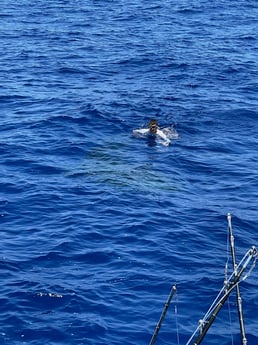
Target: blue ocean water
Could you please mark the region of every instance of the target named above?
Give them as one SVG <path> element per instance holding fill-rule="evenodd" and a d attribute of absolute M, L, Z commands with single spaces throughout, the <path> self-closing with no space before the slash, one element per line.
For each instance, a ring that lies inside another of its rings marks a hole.
<path fill-rule="evenodd" d="M 185 344 L 223 284 L 225 263 L 229 254 L 227 243 L 227 213 L 231 212 L 238 262 L 251 245 L 258 245 L 257 234 L 258 108 L 258 46 L 257 41 L 258 5 L 256 0 L 205 0 L 159 1 L 77 0 L 19 1 L 1 0 L 0 103 L 1 107 L 0 128 L 1 175 L 0 180 L 1 263 L 0 312 L 0 344 L 56 344 L 115 345 L 148 344 L 172 285 L 176 283 L 178 291 L 176 309 L 171 305 L 157 339 L 157 344 L 179 344 Z M 205 344 L 240 344 L 235 298 L 232 296 L 219 315 L 205 338 Z M 258 271 L 255 267 L 249 278 L 240 285 L 242 297 L 248 344 L 256 345 L 258 340 L 257 291 Z M 169 147 L 153 146 L 132 136 L 132 129 L 143 127 L 151 117 L 156 117 L 161 126 L 173 126 L 180 136 Z"/>

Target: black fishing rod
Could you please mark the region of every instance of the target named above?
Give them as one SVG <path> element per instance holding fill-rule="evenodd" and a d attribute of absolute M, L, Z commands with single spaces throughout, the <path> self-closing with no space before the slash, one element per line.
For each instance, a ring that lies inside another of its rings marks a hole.
<path fill-rule="evenodd" d="M 257 251 L 255 247 L 252 247 L 247 253 L 248 257 L 243 265 L 237 273 L 235 270 L 234 276 L 234 280 L 230 283 L 228 283 L 227 289 L 223 297 L 220 299 L 211 312 L 209 317 L 208 317 L 207 321 L 204 322 L 201 329 L 200 328 L 200 333 L 193 343 L 193 345 L 197 345 L 201 344 L 202 341 L 209 329 L 213 323 L 217 315 L 223 306 L 230 294 L 233 290 L 238 284 L 243 273 L 247 267 L 250 261 L 253 257 L 257 257 Z M 188 341 L 187 345 L 191 343 L 189 342 Z"/>
<path fill-rule="evenodd" d="M 244 322 L 242 306 L 242 298 L 241 298 L 239 285 L 237 283 L 236 290 L 237 303 L 238 309 L 239 325 L 241 334 L 242 344 L 243 345 L 247 345 L 247 338 L 246 338 Z M 231 252 L 233 267 L 235 276 L 236 276 L 236 272 L 235 271 L 237 267 L 236 260 L 235 248 L 234 243 L 234 239 L 231 221 L 231 215 L 229 212 L 227 216 L 230 240 L 231 248 Z"/>
<path fill-rule="evenodd" d="M 171 289 L 170 293 L 162 311 L 160 318 L 157 324 L 153 335 L 149 344 L 149 345 L 153 345 L 155 342 L 159 332 L 161 326 L 172 299 L 176 292 L 176 286 L 174 285 Z"/>

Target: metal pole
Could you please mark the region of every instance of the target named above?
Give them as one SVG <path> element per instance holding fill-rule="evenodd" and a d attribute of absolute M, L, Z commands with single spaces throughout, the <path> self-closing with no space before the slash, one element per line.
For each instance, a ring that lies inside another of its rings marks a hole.
<path fill-rule="evenodd" d="M 169 296 L 165 304 L 163 309 L 159 320 L 156 326 L 154 333 L 152 337 L 149 345 L 153 345 L 155 342 L 157 337 L 162 323 L 164 319 L 169 306 L 171 301 L 173 297 L 176 292 L 176 286 L 174 285 L 171 289 Z"/>
<path fill-rule="evenodd" d="M 236 288 L 237 303 L 238 309 L 239 323 L 242 341 L 242 345 L 247 345 L 247 341 L 245 331 L 244 321 L 243 317 L 242 302 L 239 285 L 237 285 Z M 231 251 L 233 266 L 235 278 L 237 273 L 236 270 L 237 267 L 235 249 L 234 242 L 234 238 L 232 228 L 231 219 L 231 215 L 229 212 L 227 215 L 229 233 L 230 237 Z"/>

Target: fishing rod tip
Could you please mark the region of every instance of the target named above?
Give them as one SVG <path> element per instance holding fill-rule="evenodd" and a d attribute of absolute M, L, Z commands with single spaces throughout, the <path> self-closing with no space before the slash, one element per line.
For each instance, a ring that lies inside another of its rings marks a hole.
<path fill-rule="evenodd" d="M 258 257 L 258 253 L 256 247 L 254 246 L 252 246 L 251 250 L 251 254 L 252 256 L 257 258 Z"/>

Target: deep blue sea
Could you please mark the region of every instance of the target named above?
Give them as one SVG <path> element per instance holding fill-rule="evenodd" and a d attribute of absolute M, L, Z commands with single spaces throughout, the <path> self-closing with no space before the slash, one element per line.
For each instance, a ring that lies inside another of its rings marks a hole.
<path fill-rule="evenodd" d="M 225 264 L 229 256 L 227 213 L 231 213 L 238 262 L 250 247 L 258 244 L 257 228 L 258 176 L 258 4 L 257 0 L 147 0 L 58 0 L 18 1 L 2 0 L 0 11 L 1 26 L 0 83 L 0 144 L 1 164 L 0 187 L 0 270 L 1 276 L 0 299 L 0 345 L 107 345 L 148 345 L 172 285 L 177 284 L 177 296 L 172 301 L 156 341 L 157 345 L 184 345 L 188 340 L 223 285 Z M 241 345 L 235 297 L 234 293 L 220 312 L 203 343 L 209 345 Z M 248 278 L 240 284 L 248 345 L 258 345 L 258 268 L 255 267 Z M 147 140 L 133 137 L 132 130 L 146 126 L 150 118 L 157 118 L 161 126 L 172 126 L 179 136 L 169 147 L 150 145 Z"/>

